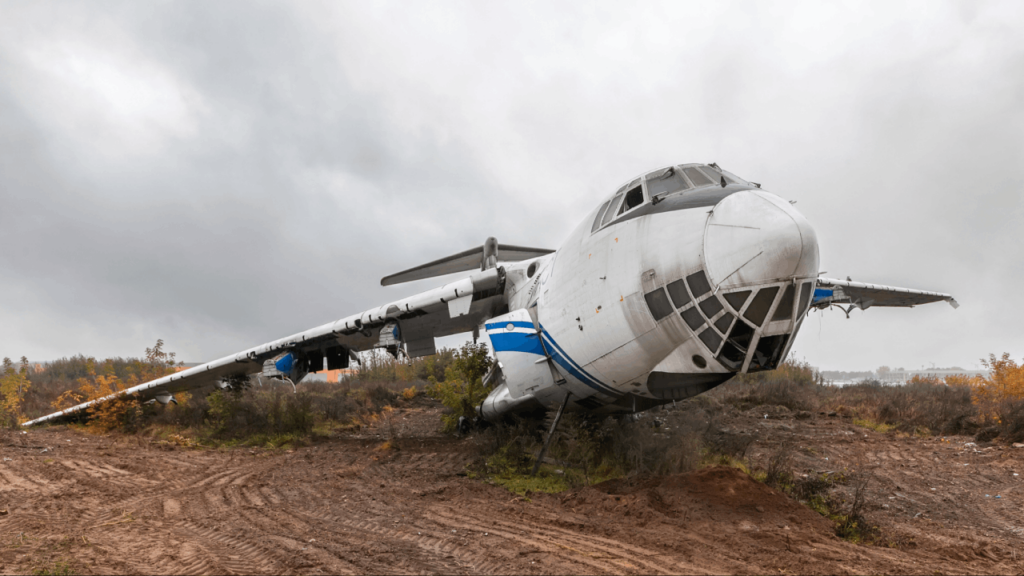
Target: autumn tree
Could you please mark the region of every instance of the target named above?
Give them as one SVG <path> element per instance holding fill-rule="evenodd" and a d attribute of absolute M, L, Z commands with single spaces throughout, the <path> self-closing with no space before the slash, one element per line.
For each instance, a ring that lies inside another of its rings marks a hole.
<path fill-rule="evenodd" d="M 973 398 L 981 413 L 987 418 L 998 419 L 999 406 L 1005 402 L 1024 400 L 1024 364 L 1020 365 L 1012 360 L 1009 353 L 1004 353 L 999 359 L 992 353 L 988 360 L 982 360 L 982 364 L 991 371 L 989 376 L 971 380 L 974 387 Z"/>
<path fill-rule="evenodd" d="M 22 412 L 22 406 L 26 393 L 31 385 L 28 376 L 28 359 L 22 356 L 20 368 L 16 368 L 10 358 L 5 357 L 3 361 L 2 374 L 0 374 L 0 426 L 15 427 L 24 419 Z"/>

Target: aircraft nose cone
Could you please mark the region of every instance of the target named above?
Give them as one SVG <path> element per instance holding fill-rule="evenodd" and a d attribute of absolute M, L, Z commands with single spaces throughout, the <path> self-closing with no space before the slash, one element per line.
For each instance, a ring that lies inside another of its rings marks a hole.
<path fill-rule="evenodd" d="M 715 206 L 706 224 L 704 240 L 704 263 L 710 280 L 715 287 L 726 288 L 783 281 L 795 278 L 812 278 L 817 276 L 819 260 L 818 246 L 815 232 L 807 221 L 790 203 L 775 195 L 761 190 L 750 190 L 729 195 Z"/>

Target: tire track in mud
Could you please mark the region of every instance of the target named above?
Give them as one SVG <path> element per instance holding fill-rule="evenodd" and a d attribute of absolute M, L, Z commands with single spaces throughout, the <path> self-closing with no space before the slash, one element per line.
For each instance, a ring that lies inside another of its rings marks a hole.
<path fill-rule="evenodd" d="M 506 565 L 484 558 L 483 551 L 435 534 L 438 530 L 423 526 L 417 526 L 415 521 L 400 523 L 400 527 L 388 526 L 388 522 L 353 513 L 343 516 L 306 510 L 292 513 L 295 517 L 305 517 L 307 521 L 319 523 L 320 528 L 346 538 L 357 536 L 366 541 L 379 541 L 382 536 L 392 545 L 410 552 L 418 565 L 416 570 L 434 573 L 448 573 L 452 571 L 452 563 L 444 560 L 455 559 L 461 572 L 486 574 L 505 573 Z"/>
<path fill-rule="evenodd" d="M 439 524 L 491 534 L 553 554 L 575 553 L 578 557 L 576 561 L 590 568 L 617 574 L 623 570 L 647 573 L 667 574 L 677 572 L 671 567 L 645 559 L 660 554 L 653 551 L 598 537 L 585 536 L 576 532 L 537 524 L 522 517 L 517 524 L 491 518 L 484 518 L 468 516 L 455 516 L 435 509 L 424 516 Z"/>

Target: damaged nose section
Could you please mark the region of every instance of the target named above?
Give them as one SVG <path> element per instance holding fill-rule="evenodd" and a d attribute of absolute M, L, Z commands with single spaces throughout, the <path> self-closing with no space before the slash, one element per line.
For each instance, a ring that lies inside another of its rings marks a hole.
<path fill-rule="evenodd" d="M 816 277 L 819 263 L 818 245 L 815 232 L 805 218 L 788 202 L 770 193 L 759 190 L 739 192 L 728 196 L 715 206 L 707 222 L 704 240 L 704 254 L 705 266 L 712 285 L 719 289 L 784 281 L 791 279 Z"/>

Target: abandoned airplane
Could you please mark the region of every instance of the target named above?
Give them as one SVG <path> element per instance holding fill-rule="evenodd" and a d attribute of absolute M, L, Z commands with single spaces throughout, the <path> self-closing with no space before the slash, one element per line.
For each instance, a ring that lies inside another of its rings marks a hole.
<path fill-rule="evenodd" d="M 783 362 L 809 309 L 845 305 L 844 311 L 887 306 L 911 306 L 944 300 L 957 307 L 951 295 L 818 277 L 819 253 L 815 231 L 791 203 L 713 164 L 672 165 L 629 180 L 596 206 L 556 251 L 499 244 L 491 237 L 482 246 L 383 278 L 383 286 L 477 269 L 461 280 L 130 388 L 122 393 L 167 404 L 177 392 L 212 385 L 225 388 L 257 378 L 274 378 L 297 383 L 310 372 L 347 367 L 358 351 L 380 348 L 412 358 L 435 353 L 435 338 L 465 332 L 486 333 L 497 361 L 485 380 L 494 389 L 477 410 L 486 421 L 511 413 L 553 408 L 611 413 L 632 413 L 708 391 L 736 374 L 773 369 Z M 86 403 L 25 423 L 29 426 L 77 414 L 92 404 Z"/>

